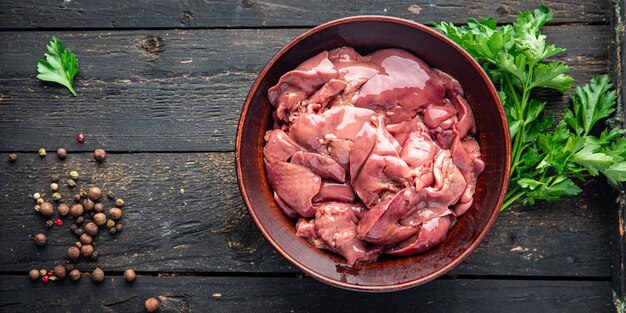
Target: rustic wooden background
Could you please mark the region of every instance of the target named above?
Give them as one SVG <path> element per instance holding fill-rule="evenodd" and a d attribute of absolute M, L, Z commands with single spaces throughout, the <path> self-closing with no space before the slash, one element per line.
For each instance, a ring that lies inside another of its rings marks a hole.
<path fill-rule="evenodd" d="M 160 298 L 163 312 L 215 311 L 236 312 L 315 312 L 368 311 L 381 312 L 413 310 L 425 312 L 614 312 L 613 289 L 623 296 L 623 231 L 619 233 L 617 192 L 601 181 L 589 180 L 581 196 L 530 207 L 514 206 L 500 216 L 493 230 L 475 253 L 452 272 L 433 282 L 409 290 L 388 294 L 364 294 L 336 289 L 302 276 L 267 244 L 250 219 L 240 197 L 234 170 L 234 145 L 236 126 L 245 95 L 259 71 L 278 49 L 306 29 L 334 18 L 362 14 L 376 14 L 402 17 L 424 23 L 443 20 L 461 23 L 470 17 L 493 15 L 499 22 L 511 22 L 518 11 L 539 6 L 539 1 L 474 1 L 468 4 L 441 0 L 424 3 L 409 1 L 186 1 L 7 0 L 0 3 L 0 277 L 0 311 L 15 312 L 97 311 L 142 312 L 144 300 L 153 295 Z M 42 250 L 33 244 L 32 235 L 44 230 L 44 220 L 33 213 L 30 193 L 47 190 L 51 173 L 66 173 L 75 169 L 81 172 L 82 185 L 97 184 L 124 198 L 126 230 L 116 236 L 100 235 L 95 245 L 102 255 L 97 262 L 80 262 L 78 268 L 88 271 L 99 265 L 108 276 L 103 284 L 95 285 L 85 276 L 77 285 L 67 280 L 46 284 L 28 281 L 27 271 L 33 268 L 49 268 L 64 261 L 65 250 L 75 239 L 67 229 L 70 223 L 48 232 L 48 243 Z M 555 19 L 544 29 L 549 41 L 568 50 L 558 58 L 573 67 L 572 74 L 580 85 L 594 75 L 611 72 L 621 85 L 622 1 L 544 1 L 554 12 Z M 57 36 L 79 56 L 79 72 L 74 82 L 78 96 L 73 98 L 65 88 L 36 80 L 36 59 L 41 58 L 51 36 Z M 558 115 L 569 104 L 567 95 L 540 92 L 538 97 L 552 103 L 548 111 Z M 102 146 L 110 153 L 104 164 L 95 164 L 89 152 Z M 125 284 L 120 274 L 130 266 L 140 274 L 133 284 Z M 66 147 L 71 154 L 62 162 L 52 153 L 59 147 Z M 81 131 L 86 137 L 84 144 L 77 143 L 74 136 Z M 8 153 L 17 152 L 18 162 L 8 163 Z M 50 151 L 43 159 L 36 153 L 42 146 Z M 178 191 L 182 186 L 186 192 L 182 198 Z"/>

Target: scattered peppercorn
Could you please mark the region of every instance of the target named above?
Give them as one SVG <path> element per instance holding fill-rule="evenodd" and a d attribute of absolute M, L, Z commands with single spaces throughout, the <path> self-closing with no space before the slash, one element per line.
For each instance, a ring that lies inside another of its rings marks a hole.
<path fill-rule="evenodd" d="M 79 194 L 75 194 L 73 197 L 75 202 L 80 202 L 81 200 L 81 198 Z"/>
<path fill-rule="evenodd" d="M 59 187 L 57 183 L 51 183 L 50 188 L 53 191 L 57 191 Z"/>
<path fill-rule="evenodd" d="M 181 197 L 184 196 L 185 192 L 184 188 L 180 188 L 179 191 L 179 193 Z"/>
<path fill-rule="evenodd" d="M 107 197 L 112 200 L 113 199 L 115 198 L 115 194 L 111 191 L 107 191 Z"/>
<path fill-rule="evenodd" d="M 46 276 L 41 277 L 43 283 L 48 283 L 49 279 L 49 276 L 46 275 Z"/>
<path fill-rule="evenodd" d="M 46 276 L 48 272 L 46 271 L 48 270 L 42 269 L 40 270 L 39 271 L 40 276 Z"/>
<path fill-rule="evenodd" d="M 58 192 L 54 192 L 56 193 L 53 193 L 51 197 L 52 197 L 52 200 L 57 201 L 61 200 L 62 199 L 62 195 Z"/>
<path fill-rule="evenodd" d="M 62 265 L 56 265 L 53 270 L 54 276 L 58 278 L 59 279 L 64 279 L 66 275 L 66 268 Z"/>
<path fill-rule="evenodd" d="M 44 246 L 47 242 L 47 238 L 46 235 L 42 233 L 39 233 L 34 236 L 34 240 L 36 245 L 42 247 L 40 246 Z"/>
<path fill-rule="evenodd" d="M 131 282 L 135 280 L 136 276 L 136 275 L 135 271 L 131 269 L 126 269 L 123 275 L 124 279 L 128 282 Z"/>
<path fill-rule="evenodd" d="M 80 249 L 75 246 L 70 246 L 67 250 L 67 255 L 70 260 L 75 260 L 79 258 L 80 254 Z"/>
<path fill-rule="evenodd" d="M 84 244 L 86 245 L 82 245 L 81 249 L 81 253 L 83 257 L 90 257 L 94 250 L 93 246 L 89 244 Z"/>
<path fill-rule="evenodd" d="M 41 197 L 40 193 L 35 193 L 34 192 L 33 197 L 35 200 L 39 200 Z"/>
<path fill-rule="evenodd" d="M 65 216 L 69 214 L 70 209 L 68 205 L 64 203 L 62 203 L 58 206 L 57 211 L 60 216 Z"/>
<path fill-rule="evenodd" d="M 124 206 L 124 200 L 120 198 L 118 198 L 115 203 L 117 207 L 121 207 L 120 208 Z"/>
<path fill-rule="evenodd" d="M 116 223 L 115 227 L 117 231 L 117 232 L 121 232 L 123 230 L 124 226 L 122 223 L 118 222 L 119 223 Z"/>
<path fill-rule="evenodd" d="M 84 135 L 82 133 L 78 133 L 80 134 L 77 134 L 77 140 L 80 144 L 81 143 L 84 141 Z"/>
<path fill-rule="evenodd" d="M 92 237 L 88 234 L 85 233 L 80 236 L 80 242 L 85 245 L 89 245 L 92 244 L 93 240 L 93 237 Z"/>
<path fill-rule="evenodd" d="M 94 251 L 91 256 L 91 257 L 93 260 L 97 260 L 99 257 L 99 253 L 98 251 Z"/>
<path fill-rule="evenodd" d="M 82 216 L 80 216 L 76 218 L 75 221 L 76 224 L 82 224 L 84 221 L 84 217 Z"/>
<path fill-rule="evenodd" d="M 99 268 L 97 268 L 92 272 L 91 277 L 94 282 L 99 283 L 103 281 L 104 279 L 104 272 Z"/>
<path fill-rule="evenodd" d="M 109 220 L 111 219 L 107 220 L 106 224 L 107 228 L 111 228 L 115 227 L 115 221 L 113 220 Z"/>
<path fill-rule="evenodd" d="M 73 179 L 68 179 L 66 182 L 67 185 L 72 188 L 76 186 L 76 181 Z"/>
<path fill-rule="evenodd" d="M 15 162 L 17 159 L 17 155 L 13 153 L 9 154 L 9 161 L 11 162 Z"/>
<path fill-rule="evenodd" d="M 159 303 L 157 299 L 153 297 L 151 297 L 145 301 L 145 307 L 147 312 L 154 312 L 158 311 L 159 307 Z"/>
<path fill-rule="evenodd" d="M 69 275 L 70 275 L 71 280 L 75 282 L 79 280 L 80 280 L 81 276 L 81 272 L 77 269 L 72 269 L 74 270 L 71 270 Z"/>
<path fill-rule="evenodd" d="M 96 149 L 94 152 L 94 157 L 96 161 L 101 162 L 105 160 L 106 158 L 106 153 L 104 149 Z"/>
<path fill-rule="evenodd" d="M 77 229 L 78 229 L 78 225 L 76 224 L 72 224 L 70 227 L 70 231 L 74 233 L 76 233 Z"/>
<path fill-rule="evenodd" d="M 80 197 L 87 197 L 87 191 L 85 189 L 81 188 L 80 187 L 79 193 Z"/>
<path fill-rule="evenodd" d="M 60 179 L 60 175 L 58 174 L 52 174 L 51 177 L 52 182 L 58 182 Z"/>
<path fill-rule="evenodd" d="M 83 234 L 85 231 L 83 228 L 78 228 L 75 232 L 75 234 L 79 236 Z"/>
<path fill-rule="evenodd" d="M 36 280 L 40 277 L 39 270 L 35 269 L 33 269 L 29 271 L 29 278 L 34 281 L 35 280 Z"/>
<path fill-rule="evenodd" d="M 43 157 L 46 156 L 46 150 L 44 148 L 40 148 L 38 152 L 39 156 Z"/>
<path fill-rule="evenodd" d="M 94 201 L 88 198 L 83 201 L 83 203 L 84 209 L 89 212 L 93 210 L 95 204 Z"/>
<path fill-rule="evenodd" d="M 57 154 L 60 159 L 65 159 L 67 155 L 67 153 L 66 149 L 62 148 L 60 148 L 57 150 Z"/>
<path fill-rule="evenodd" d="M 95 236 L 97 235 L 99 230 L 97 225 L 95 223 L 91 222 L 90 222 L 86 224 L 85 228 L 85 232 L 91 236 Z"/>
<path fill-rule="evenodd" d="M 54 224 L 57 226 L 61 226 L 63 225 L 63 221 L 59 218 L 57 218 L 54 220 Z"/>
<path fill-rule="evenodd" d="M 69 173 L 70 178 L 74 180 L 78 180 L 79 179 L 79 175 L 77 171 L 74 170 Z"/>
<path fill-rule="evenodd" d="M 94 206 L 94 212 L 97 213 L 102 213 L 104 210 L 104 205 L 101 203 L 96 203 Z"/>
<path fill-rule="evenodd" d="M 48 203 L 49 202 L 45 202 L 41 204 L 40 203 L 39 213 L 43 215 L 44 216 L 50 216 L 53 214 L 54 210 L 52 204 Z M 42 198 L 41 200 L 43 200 Z"/>
<path fill-rule="evenodd" d="M 107 221 L 106 220 L 106 215 L 103 213 L 96 213 L 93 218 L 94 221 L 96 225 L 100 226 L 104 225 Z"/>
<path fill-rule="evenodd" d="M 109 228 L 108 230 L 111 235 L 115 235 L 117 232 L 117 231 L 115 227 L 111 227 L 113 228 Z"/>
<path fill-rule="evenodd" d="M 43 198 L 38 198 L 40 199 L 37 199 L 36 203 L 39 205 L 43 204 L 45 201 Z"/>
<path fill-rule="evenodd" d="M 95 187 L 91 187 L 88 192 L 88 195 L 90 199 L 95 201 L 101 198 L 101 192 L 100 188 L 93 186 Z"/>
<path fill-rule="evenodd" d="M 75 268 L 74 264 L 73 264 L 69 263 L 71 264 L 66 264 L 66 266 L 65 267 L 67 272 L 69 272 L 75 269 Z"/>
<path fill-rule="evenodd" d="M 118 208 L 111 208 L 109 211 L 109 215 L 113 220 L 117 220 L 121 218 L 122 216 L 122 210 L 121 210 Z"/>
<path fill-rule="evenodd" d="M 45 224 L 45 226 L 47 229 L 51 229 L 54 225 L 54 221 L 52 220 L 47 220 Z"/>
<path fill-rule="evenodd" d="M 75 246 L 80 249 L 81 249 L 83 245 L 82 244 L 81 242 L 77 241 L 76 243 L 75 241 Z"/>
<path fill-rule="evenodd" d="M 70 209 L 70 214 L 74 217 L 76 218 L 80 216 L 84 213 L 84 209 L 82 205 L 80 204 L 74 204 Z"/>

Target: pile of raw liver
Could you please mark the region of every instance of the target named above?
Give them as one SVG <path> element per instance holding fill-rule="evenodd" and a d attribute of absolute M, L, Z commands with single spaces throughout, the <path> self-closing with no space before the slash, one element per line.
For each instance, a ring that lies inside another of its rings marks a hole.
<path fill-rule="evenodd" d="M 349 264 L 375 261 L 381 253 L 402 256 L 412 255 L 432 248 L 443 242 L 456 219 L 471 207 L 477 177 L 484 168 L 478 144 L 473 138 L 476 129 L 473 115 L 458 81 L 444 72 L 430 67 L 424 61 L 403 50 L 386 48 L 363 57 L 349 46 L 322 52 L 281 77 L 278 84 L 268 90 L 268 97 L 274 108 L 274 128 L 265 135 L 264 160 L 268 179 L 273 189 L 276 202 L 287 216 L 298 220 L 296 226 L 297 235 L 306 238 L 318 248 L 332 251 L 344 256 Z"/>

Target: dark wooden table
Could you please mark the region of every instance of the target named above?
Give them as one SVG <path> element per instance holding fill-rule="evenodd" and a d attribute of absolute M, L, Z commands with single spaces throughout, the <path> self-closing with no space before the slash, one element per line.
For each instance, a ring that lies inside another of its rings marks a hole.
<path fill-rule="evenodd" d="M 236 126 L 245 95 L 261 67 L 283 45 L 308 28 L 331 19 L 358 14 L 392 15 L 423 22 L 446 20 L 461 23 L 470 17 L 494 15 L 500 22 L 511 22 L 518 11 L 539 6 L 539 1 L 454 1 L 438 0 L 422 3 L 411 1 L 182 1 L 6 0 L 0 3 L 0 276 L 0 312 L 34 312 L 143 311 L 143 301 L 152 296 L 160 298 L 162 311 L 291 312 L 384 312 L 412 310 L 422 312 L 615 312 L 614 298 L 624 297 L 624 243 L 616 191 L 601 181 L 589 180 L 581 196 L 530 207 L 514 206 L 500 216 L 493 230 L 474 254 L 450 273 L 431 283 L 405 291 L 386 294 L 367 294 L 338 290 L 303 276 L 268 246 L 248 216 L 237 187 L 234 168 L 234 145 Z M 125 198 L 125 231 L 115 236 L 103 234 L 96 239 L 99 260 L 78 262 L 79 269 L 89 271 L 99 265 L 108 276 L 97 286 L 85 277 L 75 284 L 68 280 L 53 283 L 31 282 L 26 275 L 31 268 L 50 268 L 65 261 L 65 251 L 76 239 L 68 230 L 70 222 L 48 231 L 44 227 L 45 220 L 33 212 L 31 194 L 48 190 L 51 173 L 65 174 L 75 169 L 81 173 L 80 185 L 96 184 Z M 545 29 L 549 41 L 568 50 L 558 58 L 573 67 L 572 74 L 580 85 L 594 75 L 609 72 L 622 84 L 623 1 L 545 1 L 554 11 L 555 18 Z M 35 64 L 52 36 L 57 36 L 78 55 L 80 69 L 75 81 L 78 96 L 73 98 L 65 88 L 35 80 Z M 538 96 L 552 103 L 548 111 L 557 114 L 568 104 L 567 97 L 548 92 Z M 110 154 L 104 164 L 95 163 L 89 152 L 103 146 Z M 48 233 L 48 245 L 38 249 L 33 243 L 33 234 L 42 231 Z M 129 266 L 139 273 L 134 284 L 126 284 L 120 274 Z M 71 152 L 65 161 L 59 161 L 53 151 L 64 146 Z M 87 137 L 83 144 L 76 143 L 75 135 L 80 132 Z M 17 163 L 7 162 L 9 152 L 17 152 Z M 48 148 L 48 157 L 39 158 L 37 149 Z"/>

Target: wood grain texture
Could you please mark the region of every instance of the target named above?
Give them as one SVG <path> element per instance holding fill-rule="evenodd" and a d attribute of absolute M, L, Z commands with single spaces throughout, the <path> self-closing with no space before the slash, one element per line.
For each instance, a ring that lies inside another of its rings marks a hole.
<path fill-rule="evenodd" d="M 411 1 L 325 1 L 321 0 L 309 1 L 300 0 L 296 1 L 275 0 L 265 1 L 250 0 L 206 1 L 194 0 L 178 1 L 158 0 L 125 1 L 69 0 L 61 2 L 28 0 L 7 0 L 0 3 L 0 28 L 7 28 L 122 28 L 249 27 L 312 26 L 341 17 L 365 14 L 386 15 L 412 19 L 423 23 L 444 20 L 462 23 L 471 17 L 486 16 L 495 16 L 499 22 L 511 22 L 519 11 L 539 7 L 538 1 L 507 1 L 481 0 L 458 4 L 442 0 L 428 1 L 428 3 Z M 559 1 L 549 0 L 544 2 L 553 10 L 555 18 L 553 22 L 609 23 L 609 1 L 577 1 L 571 0 Z"/>
<path fill-rule="evenodd" d="M 530 312 L 574 313 L 579 312 L 612 312 L 610 303 L 609 282 L 479 280 L 456 280 L 442 279 L 405 291 L 383 294 L 365 294 L 337 289 L 307 278 L 225 277 L 159 277 L 139 276 L 135 282 L 128 284 L 120 276 L 108 277 L 99 285 L 94 284 L 85 276 L 76 285 L 67 279 L 46 285 L 39 281 L 31 283 L 26 276 L 5 276 L 0 286 L 0 309 L 15 312 L 66 312 L 104 311 L 109 312 L 143 312 L 144 301 L 150 297 L 159 298 L 161 312 L 408 312 Z"/>
<path fill-rule="evenodd" d="M 19 271 L 24 273 L 31 268 L 51 267 L 65 261 L 65 250 L 77 240 L 68 230 L 72 218 L 65 218 L 66 225 L 45 232 L 44 219 L 33 211 L 34 201 L 27 196 L 36 192 L 49 194 L 49 177 L 54 173 L 67 175 L 73 169 L 81 173 L 80 186 L 95 184 L 106 190 L 112 190 L 125 200 L 124 215 L 125 231 L 114 236 L 104 233 L 97 237 L 95 246 L 102 256 L 97 262 L 80 261 L 81 268 L 92 269 L 97 264 L 107 270 L 120 271 L 129 266 L 144 272 L 269 273 L 293 273 L 297 272 L 267 244 L 247 214 L 238 191 L 234 169 L 234 155 L 230 153 L 158 153 L 111 154 L 103 164 L 97 164 L 87 153 L 71 154 L 63 163 L 52 153 L 42 159 L 35 153 L 19 153 L 16 163 L 8 163 L 6 154 L 0 154 L 0 168 L 3 178 L 0 182 L 0 238 L 0 266 L 3 271 Z M 609 277 L 611 261 L 609 216 L 614 197 L 611 189 L 604 185 L 592 184 L 585 188 L 587 192 L 578 198 L 568 198 L 556 203 L 527 208 L 513 207 L 502 214 L 488 236 L 470 258 L 453 271 L 450 275 L 482 275 Z M 48 244 L 42 248 L 35 247 L 32 236 L 41 230 L 48 234 Z M 186 194 L 181 198 L 178 190 L 182 185 Z M 68 193 L 64 185 L 61 191 L 66 199 Z"/>
<path fill-rule="evenodd" d="M 100 146 L 112 151 L 233 151 L 236 127 L 241 109 L 249 88 L 260 70 L 276 51 L 305 29 L 278 29 L 274 30 L 168 30 L 64 32 L 0 32 L 0 39 L 11 44 L 0 46 L 0 135 L 0 151 L 35 151 L 41 147 L 55 150 L 62 145 L 72 151 L 91 151 Z M 560 58 L 573 68 L 572 74 L 581 84 L 594 75 L 608 72 L 608 53 L 611 30 L 609 26 L 555 26 L 544 28 L 549 41 L 568 50 Z M 66 45 L 78 55 L 80 69 L 74 83 L 79 96 L 73 98 L 67 89 L 59 85 L 40 82 L 35 77 L 35 60 L 42 57 L 46 43 L 52 35 L 59 35 Z M 538 98 L 549 102 L 548 111 L 558 115 L 569 103 L 568 97 L 552 92 L 540 92 Z M 83 132 L 87 138 L 84 144 L 77 144 L 75 138 L 77 132 Z"/>

